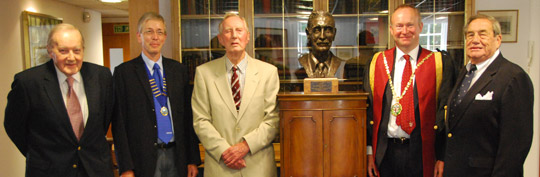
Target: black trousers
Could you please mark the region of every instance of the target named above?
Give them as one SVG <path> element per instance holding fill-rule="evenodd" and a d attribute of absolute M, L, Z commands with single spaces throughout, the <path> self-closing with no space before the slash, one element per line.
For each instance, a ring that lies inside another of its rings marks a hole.
<path fill-rule="evenodd" d="M 389 139 L 387 149 L 385 153 L 384 157 L 379 168 L 379 172 L 381 177 L 423 177 L 422 168 L 422 163 L 415 162 L 414 158 L 415 159 L 422 159 L 418 158 L 412 157 L 410 149 L 410 144 L 408 140 L 404 141 L 401 141 L 393 139 Z"/>

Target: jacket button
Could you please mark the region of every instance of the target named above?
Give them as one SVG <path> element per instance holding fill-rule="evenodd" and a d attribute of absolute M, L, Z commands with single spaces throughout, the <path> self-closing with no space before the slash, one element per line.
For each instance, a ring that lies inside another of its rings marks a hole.
<path fill-rule="evenodd" d="M 375 123 L 372 121 L 369 122 L 371 126 L 372 125 Z"/>
<path fill-rule="evenodd" d="M 72 167 L 74 168 L 77 168 L 77 165 L 75 164 L 74 163 Z"/>
<path fill-rule="evenodd" d="M 438 126 L 436 124 L 434 127 L 434 130 L 437 130 L 438 128 Z"/>
<path fill-rule="evenodd" d="M 448 138 L 451 138 L 453 136 L 452 133 L 448 133 Z"/>
<path fill-rule="evenodd" d="M 152 112 L 155 112 L 155 109 L 152 109 Z"/>
<path fill-rule="evenodd" d="M 81 146 L 78 146 L 77 150 L 80 151 L 81 150 Z"/>
<path fill-rule="evenodd" d="M 156 124 L 155 126 L 154 124 L 154 128 L 157 128 Z"/>

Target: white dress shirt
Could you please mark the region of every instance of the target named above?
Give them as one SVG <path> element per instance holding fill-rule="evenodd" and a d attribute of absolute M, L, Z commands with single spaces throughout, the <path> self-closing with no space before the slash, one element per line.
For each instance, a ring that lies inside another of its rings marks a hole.
<path fill-rule="evenodd" d="M 241 60 L 241 62 L 237 64 L 239 81 L 240 85 L 240 95 L 242 96 L 245 83 L 246 71 L 248 62 L 246 57 L 247 55 Z M 233 65 L 231 61 L 226 57 L 226 62 L 227 76 L 229 85 L 231 85 L 232 71 L 232 69 Z"/>
<path fill-rule="evenodd" d="M 484 61 L 476 64 L 477 71 L 476 69 L 475 74 L 468 89 L 470 89 L 483 73 L 493 61 L 497 58 L 500 53 L 500 51 L 498 48 L 496 51 L 491 57 Z M 471 67 L 471 64 L 470 59 L 468 63 L 466 66 L 467 71 L 469 71 Z"/>
<path fill-rule="evenodd" d="M 85 127 L 88 119 L 89 110 L 88 112 L 88 109 L 87 98 L 85 93 L 84 84 L 82 77 L 79 71 L 75 74 L 71 76 L 74 78 L 73 89 L 74 91 L 77 96 L 79 103 L 80 104 L 83 117 L 83 124 Z M 55 68 L 57 75 L 58 80 L 62 95 L 64 103 L 67 110 L 67 95 L 69 91 L 69 85 L 67 81 L 67 76 L 56 67 L 56 65 L 55 64 Z"/>

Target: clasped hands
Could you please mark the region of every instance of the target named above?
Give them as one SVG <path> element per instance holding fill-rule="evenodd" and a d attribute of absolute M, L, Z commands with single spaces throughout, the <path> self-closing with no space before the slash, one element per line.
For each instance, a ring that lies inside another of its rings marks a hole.
<path fill-rule="evenodd" d="M 246 167 L 246 163 L 244 159 L 242 159 L 246 156 L 250 149 L 246 141 L 245 140 L 241 142 L 230 147 L 226 150 L 223 152 L 221 157 L 226 165 L 228 167 L 232 169 L 240 169 Z"/>

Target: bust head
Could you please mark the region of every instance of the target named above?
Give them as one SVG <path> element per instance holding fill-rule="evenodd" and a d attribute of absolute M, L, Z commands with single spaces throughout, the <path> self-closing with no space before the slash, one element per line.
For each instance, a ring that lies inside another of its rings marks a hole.
<path fill-rule="evenodd" d="M 336 34 L 335 21 L 332 15 L 325 11 L 313 11 L 309 17 L 307 26 L 306 30 L 306 34 L 308 38 L 308 46 L 310 47 L 310 51 L 316 55 L 323 53 L 328 53 Z"/>

